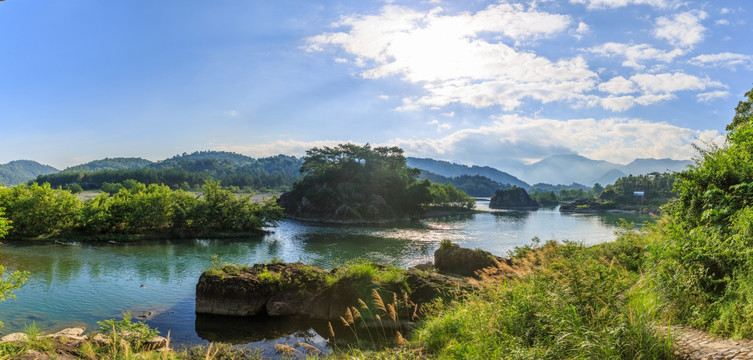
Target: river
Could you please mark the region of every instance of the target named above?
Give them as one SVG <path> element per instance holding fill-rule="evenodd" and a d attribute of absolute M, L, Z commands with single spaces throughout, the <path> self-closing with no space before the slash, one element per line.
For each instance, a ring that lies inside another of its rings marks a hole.
<path fill-rule="evenodd" d="M 450 217 L 389 226 L 361 226 L 321 225 L 285 220 L 265 234 L 243 239 L 206 239 L 145 241 L 129 243 L 71 243 L 67 245 L 51 243 L 7 242 L 0 247 L 0 262 L 9 268 L 28 270 L 31 275 L 28 283 L 14 294 L 18 298 L 0 303 L 0 318 L 5 324 L 0 334 L 21 331 L 25 324 L 35 322 L 48 332 L 75 325 L 97 330 L 97 321 L 118 317 L 128 310 L 135 315 L 151 312 L 156 314 L 146 321 L 165 335 L 169 330 L 173 344 L 200 344 L 209 340 L 261 346 L 264 352 L 273 353 L 273 344 L 305 341 L 321 348 L 325 347 L 326 324 L 292 319 L 259 319 L 255 320 L 208 316 L 197 317 L 194 311 L 195 285 L 202 271 L 208 268 L 214 255 L 229 263 L 250 264 L 268 261 L 276 257 L 288 262 L 298 261 L 330 268 L 359 257 L 403 267 L 430 261 L 441 240 L 448 239 L 464 247 L 479 248 L 504 256 L 515 247 L 529 244 L 534 237 L 545 240 L 568 240 L 592 244 L 614 240 L 619 218 L 638 223 L 652 220 L 650 216 L 633 214 L 562 214 L 556 209 L 541 209 L 535 212 L 493 211 L 466 216 Z M 488 199 L 479 199 L 477 209 L 488 210 Z"/>

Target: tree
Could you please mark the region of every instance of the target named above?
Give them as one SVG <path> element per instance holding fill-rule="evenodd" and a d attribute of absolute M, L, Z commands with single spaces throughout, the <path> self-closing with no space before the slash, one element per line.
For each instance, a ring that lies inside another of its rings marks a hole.
<path fill-rule="evenodd" d="M 7 276 L 5 276 L 6 268 L 0 264 L 0 302 L 10 298 L 14 298 L 11 292 L 18 289 L 28 280 L 28 272 L 15 271 Z M 0 207 L 0 239 L 6 235 L 11 227 L 10 225 L 10 221 L 4 217 L 4 209 Z M 0 322 L 0 327 L 2 326 L 2 322 Z"/>
<path fill-rule="evenodd" d="M 750 123 L 753 119 L 753 89 L 745 93 L 746 100 L 740 101 L 735 109 L 735 114 L 731 123 L 727 125 L 726 130 L 730 132 L 742 124 Z"/>

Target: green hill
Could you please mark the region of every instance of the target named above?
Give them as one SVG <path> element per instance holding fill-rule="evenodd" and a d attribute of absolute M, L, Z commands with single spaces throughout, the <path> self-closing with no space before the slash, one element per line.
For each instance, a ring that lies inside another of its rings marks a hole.
<path fill-rule="evenodd" d="M 301 160 L 292 156 L 280 155 L 257 159 L 242 155 L 228 152 L 204 151 L 180 155 L 158 162 L 152 162 L 138 158 L 120 158 L 99 160 L 73 167 L 57 174 L 41 175 L 35 180 L 40 183 L 49 182 L 53 187 L 77 184 L 86 189 L 98 189 L 105 183 L 119 183 L 131 179 L 146 184 L 164 184 L 176 188 L 198 188 L 207 180 L 218 180 L 225 186 L 246 187 L 257 190 L 286 190 L 300 177 L 299 171 Z"/>
<path fill-rule="evenodd" d="M 426 170 L 422 170 L 419 176 L 419 179 L 427 179 L 436 183 L 447 184 L 451 184 L 456 188 L 463 191 L 471 196 L 478 197 L 491 197 L 497 190 L 510 188 L 511 186 L 507 184 L 502 184 L 482 175 L 462 175 L 455 177 L 449 177 L 436 174 Z"/>
<path fill-rule="evenodd" d="M 152 164 L 154 162 L 140 158 L 128 158 L 121 157 L 117 158 L 108 158 L 97 160 L 64 169 L 64 172 L 88 171 L 107 170 L 134 169 L 143 168 Z"/>
<path fill-rule="evenodd" d="M 58 172 L 59 170 L 53 167 L 47 165 L 43 165 L 37 162 L 28 160 L 18 160 L 16 161 L 12 161 L 6 164 L 0 165 L 0 184 L 7 185 L 14 185 L 31 180 L 42 174 L 49 174 Z"/>

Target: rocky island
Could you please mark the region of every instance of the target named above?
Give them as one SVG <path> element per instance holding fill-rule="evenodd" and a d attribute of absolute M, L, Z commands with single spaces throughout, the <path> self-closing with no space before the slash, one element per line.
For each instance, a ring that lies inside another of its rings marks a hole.
<path fill-rule="evenodd" d="M 496 209 L 521 210 L 536 210 L 540 207 L 538 203 L 529 196 L 525 189 L 515 186 L 505 190 L 497 190 L 492 197 L 489 204 L 489 208 Z"/>
<path fill-rule="evenodd" d="M 384 303 L 375 305 L 380 308 L 391 304 L 397 312 L 409 313 L 437 298 L 450 298 L 459 291 L 468 291 L 473 287 L 463 276 L 477 276 L 479 271 L 507 261 L 482 250 L 472 250 L 444 241 L 434 255 L 435 262 L 424 264 L 405 270 L 386 265 L 360 261 L 356 261 L 328 271 L 319 267 L 297 263 L 287 263 L 279 262 L 249 266 L 236 266 L 225 264 L 202 273 L 196 287 L 196 313 L 203 314 L 242 316 L 301 317 L 324 320 L 337 320 L 352 307 L 378 299 Z"/>

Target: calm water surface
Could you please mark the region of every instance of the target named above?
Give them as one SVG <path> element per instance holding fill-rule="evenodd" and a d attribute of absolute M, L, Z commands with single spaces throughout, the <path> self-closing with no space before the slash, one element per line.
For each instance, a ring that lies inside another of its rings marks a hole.
<path fill-rule="evenodd" d="M 285 220 L 267 234 L 245 239 L 205 239 L 111 243 L 36 244 L 9 242 L 0 247 L 0 262 L 11 268 L 27 270 L 32 274 L 28 284 L 15 293 L 17 299 L 0 303 L 0 318 L 5 324 L 0 334 L 18 331 L 33 321 L 52 332 L 74 324 L 97 330 L 96 321 L 118 317 L 127 310 L 137 314 L 151 311 L 157 314 L 146 321 L 164 334 L 170 331 L 173 344 L 195 344 L 215 341 L 260 345 L 265 353 L 274 353 L 273 344 L 305 341 L 322 348 L 326 347 L 326 324 L 298 319 L 250 319 L 195 315 L 194 308 L 195 285 L 202 271 L 210 266 L 212 254 L 216 254 L 226 262 L 245 264 L 264 262 L 276 257 L 289 262 L 299 261 L 329 268 L 359 257 L 403 267 L 430 261 L 441 240 L 448 239 L 465 247 L 483 249 L 502 256 L 515 247 L 530 243 L 532 238 L 577 241 L 592 244 L 612 240 L 620 217 L 638 223 L 651 220 L 649 216 L 628 214 L 576 215 L 561 214 L 555 209 L 544 209 L 533 212 L 495 211 L 467 216 L 442 218 L 392 226 L 347 226 L 319 225 Z M 488 199 L 480 199 L 476 207 L 488 211 Z"/>

